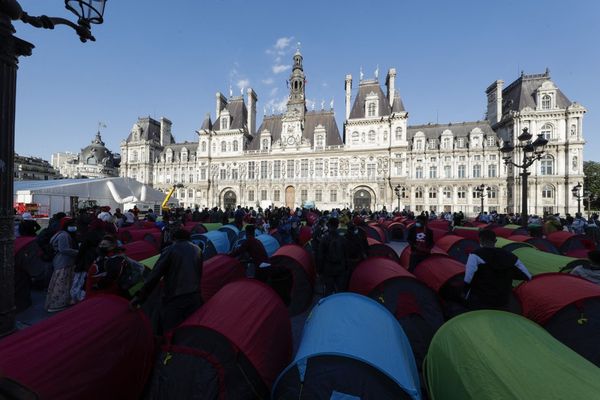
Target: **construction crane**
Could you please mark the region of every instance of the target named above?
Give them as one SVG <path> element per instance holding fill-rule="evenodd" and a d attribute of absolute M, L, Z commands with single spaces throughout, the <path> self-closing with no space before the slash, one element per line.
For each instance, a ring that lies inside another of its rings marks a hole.
<path fill-rule="evenodd" d="M 166 195 L 166 196 L 161 205 L 161 209 L 164 213 L 166 211 L 168 212 L 169 210 L 168 203 L 173 194 L 177 188 L 182 188 L 185 186 L 184 185 L 180 183 L 178 184 L 173 185 Z"/>

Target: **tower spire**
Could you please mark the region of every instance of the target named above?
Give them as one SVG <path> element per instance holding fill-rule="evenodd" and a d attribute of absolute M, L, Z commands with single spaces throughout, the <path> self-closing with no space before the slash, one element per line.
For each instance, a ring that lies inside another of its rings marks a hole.
<path fill-rule="evenodd" d="M 293 57 L 293 68 L 289 80 L 289 88 L 290 92 L 289 99 L 287 103 L 287 109 L 288 113 L 293 113 L 298 114 L 299 117 L 303 117 L 306 111 L 305 92 L 305 85 L 306 81 L 303 69 L 303 58 L 300 52 L 300 43 L 298 42 L 297 49 Z"/>

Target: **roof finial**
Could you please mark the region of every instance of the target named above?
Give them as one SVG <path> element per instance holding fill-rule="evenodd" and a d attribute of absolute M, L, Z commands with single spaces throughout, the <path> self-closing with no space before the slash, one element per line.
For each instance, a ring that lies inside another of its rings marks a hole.
<path fill-rule="evenodd" d="M 334 106 L 334 98 L 332 98 L 330 104 L 330 109 L 333 110 Z"/>
<path fill-rule="evenodd" d="M 315 111 L 315 103 L 317 102 L 313 101 L 312 104 L 311 109 L 312 107 L 312 111 Z"/>
<path fill-rule="evenodd" d="M 244 92 L 244 87 L 242 86 L 241 85 L 240 90 L 241 96 L 243 96 Z"/>
<path fill-rule="evenodd" d="M 301 42 L 297 42 L 296 54 L 300 54 L 300 52 Z"/>
<path fill-rule="evenodd" d="M 229 88 L 229 97 L 233 97 L 233 93 L 232 86 L 230 83 Z"/>
<path fill-rule="evenodd" d="M 106 128 L 107 126 L 106 124 L 100 121 L 98 123 L 98 134 L 100 134 L 100 129 L 102 128 Z"/>
<path fill-rule="evenodd" d="M 321 104 L 321 110 L 324 110 L 324 106 L 325 102 L 324 99 L 322 99 Z"/>
<path fill-rule="evenodd" d="M 379 73 L 379 68 L 378 63 L 375 70 L 375 78 L 377 81 Z"/>
<path fill-rule="evenodd" d="M 361 65 L 360 67 L 360 71 L 359 75 L 360 77 L 360 81 L 362 81 L 364 76 L 363 70 Z"/>
<path fill-rule="evenodd" d="M 267 111 L 266 107 L 263 107 L 263 115 L 266 116 L 267 115 Z"/>
<path fill-rule="evenodd" d="M 549 77 L 550 75 L 550 71 L 548 67 L 546 67 L 545 73 L 546 77 Z"/>

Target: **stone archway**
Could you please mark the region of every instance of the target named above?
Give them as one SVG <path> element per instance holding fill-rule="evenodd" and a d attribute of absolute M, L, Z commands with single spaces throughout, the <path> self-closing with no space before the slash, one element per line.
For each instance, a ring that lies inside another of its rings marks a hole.
<path fill-rule="evenodd" d="M 225 209 L 229 208 L 234 210 L 237 204 L 237 197 L 234 191 L 232 190 L 226 190 L 223 195 L 222 202 Z"/>
<path fill-rule="evenodd" d="M 292 186 L 287 186 L 285 190 L 285 203 L 287 208 L 294 209 L 295 207 L 295 188 Z"/>
<path fill-rule="evenodd" d="M 365 189 L 359 189 L 354 193 L 353 198 L 353 204 L 354 208 L 359 210 L 366 209 L 371 209 L 372 199 L 371 193 Z"/>

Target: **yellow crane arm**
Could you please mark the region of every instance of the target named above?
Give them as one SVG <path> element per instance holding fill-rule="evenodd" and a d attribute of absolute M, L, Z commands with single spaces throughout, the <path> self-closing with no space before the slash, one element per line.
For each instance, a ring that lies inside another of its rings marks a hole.
<path fill-rule="evenodd" d="M 173 194 L 176 188 L 180 188 L 184 186 L 181 184 L 175 184 L 177 185 L 173 185 L 172 187 L 166 195 L 166 196 L 161 205 L 161 209 L 163 209 L 167 208 L 168 201 L 169 201 Z"/>

